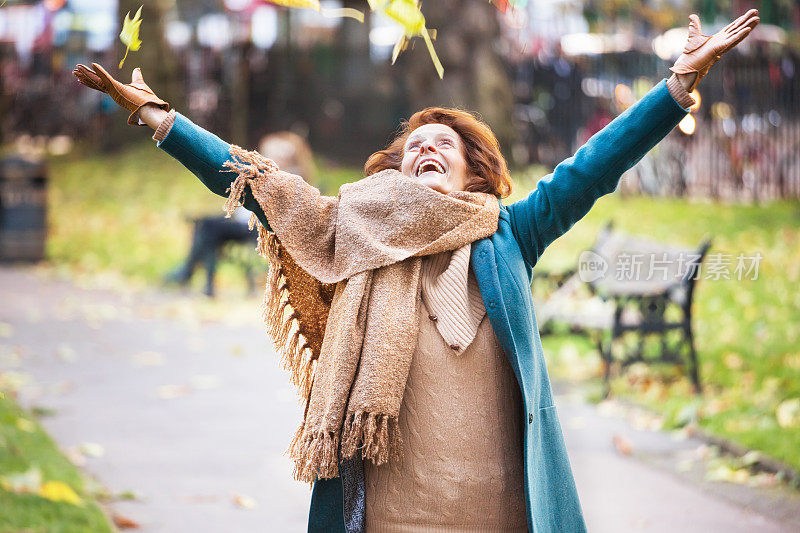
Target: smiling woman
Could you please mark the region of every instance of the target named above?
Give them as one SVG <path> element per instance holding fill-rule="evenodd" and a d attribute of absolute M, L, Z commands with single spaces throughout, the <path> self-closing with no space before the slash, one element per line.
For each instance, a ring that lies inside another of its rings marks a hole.
<path fill-rule="evenodd" d="M 692 16 L 686 49 L 672 68 L 674 73 L 594 136 L 523 199 L 505 207 L 500 201 L 512 188 L 507 166 L 492 130 L 466 111 L 431 107 L 413 115 L 390 146 L 371 155 L 365 166 L 366 178 L 342 186 L 337 197 L 326 197 L 299 177 L 283 172 L 270 160 L 227 143 L 164 106 L 135 70 L 133 83 L 123 86 L 97 65 L 76 68 L 75 73 L 83 84 L 108 93 L 131 113 L 132 124 L 140 120 L 154 128 L 158 146 L 180 161 L 214 192 L 227 197 L 226 210 L 243 205 L 259 219 L 260 250 L 271 260 L 266 300 L 268 327 L 305 402 L 305 413 L 289 447 L 296 479 L 313 483 L 309 530 L 330 532 L 479 531 L 582 532 L 586 530 L 553 399 L 529 289 L 533 268 L 546 247 L 586 214 L 598 198 L 614 190 L 621 176 L 683 119 L 694 101 L 688 93 L 721 55 L 742 40 L 759 21 L 753 9 L 712 36 L 701 35 L 698 17 Z"/>
<path fill-rule="evenodd" d="M 366 176 L 388 169 L 400 170 L 406 176 L 419 178 L 427 185 L 444 193 L 459 190 L 488 193 L 502 199 L 511 193 L 512 184 L 506 162 L 502 155 L 498 141 L 489 126 L 479 120 L 472 114 L 463 110 L 433 107 L 415 113 L 403 126 L 399 135 L 388 147 L 373 154 L 367 161 L 364 168 Z M 427 176 L 418 175 L 419 163 L 426 159 L 431 159 L 443 165 L 448 165 L 443 175 L 436 175 L 429 172 Z"/>

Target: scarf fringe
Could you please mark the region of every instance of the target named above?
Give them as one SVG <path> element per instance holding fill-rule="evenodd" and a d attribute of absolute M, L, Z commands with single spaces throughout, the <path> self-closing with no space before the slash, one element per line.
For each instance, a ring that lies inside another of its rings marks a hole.
<path fill-rule="evenodd" d="M 397 417 L 382 413 L 373 413 L 360 411 L 348 414 L 342 432 L 342 458 L 352 458 L 360 449 L 362 459 L 369 460 L 376 465 L 384 464 L 390 460 L 395 461 L 400 459 L 402 455 L 402 440 Z"/>
<path fill-rule="evenodd" d="M 222 207 L 226 214 L 226 218 L 230 217 L 235 209 L 243 205 L 243 200 L 246 186 L 259 179 L 266 179 L 271 174 L 278 173 L 279 169 L 275 162 L 254 151 L 248 151 L 236 145 L 231 145 L 229 152 L 232 159 L 226 161 L 223 166 L 229 172 L 236 172 L 237 176 L 228 190 L 229 195 Z"/>
<path fill-rule="evenodd" d="M 318 479 L 328 479 L 338 477 L 339 473 L 338 466 L 338 451 L 339 445 L 338 438 L 334 432 L 327 431 L 311 433 L 306 433 L 304 423 L 297 430 L 286 452 L 294 462 L 293 477 L 297 480 L 312 483 Z"/>
<path fill-rule="evenodd" d="M 301 331 L 297 313 L 291 307 L 288 298 L 288 287 L 280 256 L 280 244 L 276 236 L 265 228 L 253 213 L 249 222 L 249 228 L 258 227 L 258 237 L 256 251 L 269 262 L 269 270 L 262 307 L 262 316 L 275 346 L 281 357 L 281 366 L 290 372 L 290 382 L 296 386 L 301 401 L 307 400 L 310 392 L 315 367 L 313 354 Z M 233 144 L 230 149 L 231 158 L 222 165 L 229 171 L 238 173 L 229 189 L 229 194 L 224 204 L 223 209 L 228 217 L 243 203 L 245 187 L 260 179 L 268 179 L 269 175 L 279 172 L 277 165 L 271 160 L 254 151 L 247 151 Z"/>
<path fill-rule="evenodd" d="M 301 330 L 297 312 L 292 310 L 288 297 L 288 287 L 280 259 L 279 242 L 275 235 L 259 227 L 259 251 L 263 251 L 270 264 L 270 269 L 262 309 L 262 315 L 270 335 L 281 357 L 281 366 L 290 373 L 290 382 L 295 385 L 301 401 L 307 400 L 313 381 L 315 365 L 314 355 Z"/>

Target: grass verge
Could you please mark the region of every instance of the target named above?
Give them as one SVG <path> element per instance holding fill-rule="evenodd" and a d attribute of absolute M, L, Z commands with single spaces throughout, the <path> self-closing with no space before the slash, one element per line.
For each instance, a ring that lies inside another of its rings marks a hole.
<path fill-rule="evenodd" d="M 113 528 L 92 495 L 86 491 L 84 481 L 78 469 L 62 455 L 53 441 L 34 420 L 7 395 L 0 402 L 0 532 L 82 533 L 87 532 L 95 533 L 112 532 Z"/>

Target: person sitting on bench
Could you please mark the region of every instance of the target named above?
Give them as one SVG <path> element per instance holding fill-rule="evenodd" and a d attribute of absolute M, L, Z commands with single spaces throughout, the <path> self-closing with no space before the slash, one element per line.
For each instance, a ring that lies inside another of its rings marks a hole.
<path fill-rule="evenodd" d="M 208 216 L 195 219 L 191 246 L 188 256 L 182 265 L 166 276 L 166 283 L 177 283 L 184 286 L 188 284 L 197 267 L 202 264 L 206 271 L 206 280 L 204 293 L 209 296 L 214 296 L 214 279 L 220 251 L 226 244 L 235 243 L 256 245 L 257 234 L 249 229 L 249 221 L 252 213 L 240 206 L 229 219 L 223 216 Z M 266 135 L 259 144 L 259 153 L 275 161 L 288 172 L 302 176 L 308 181 L 313 182 L 316 171 L 310 147 L 300 135 L 287 131 Z"/>

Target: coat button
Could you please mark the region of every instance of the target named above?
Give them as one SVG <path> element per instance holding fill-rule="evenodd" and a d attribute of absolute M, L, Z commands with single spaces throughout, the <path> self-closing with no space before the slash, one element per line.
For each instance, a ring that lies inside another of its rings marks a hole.
<path fill-rule="evenodd" d="M 533 414 L 531 413 L 530 412 L 528 418 L 528 422 L 530 425 L 533 421 Z"/>
<path fill-rule="evenodd" d="M 436 322 L 438 319 L 439 318 L 435 315 L 429 315 L 429 319 L 432 321 Z"/>
<path fill-rule="evenodd" d="M 458 351 L 462 348 L 457 344 L 452 344 L 448 347 L 454 351 Z"/>
<path fill-rule="evenodd" d="M 488 303 L 488 307 L 491 309 L 494 309 L 496 306 L 497 305 L 495 301 L 494 300 L 490 300 Z"/>

